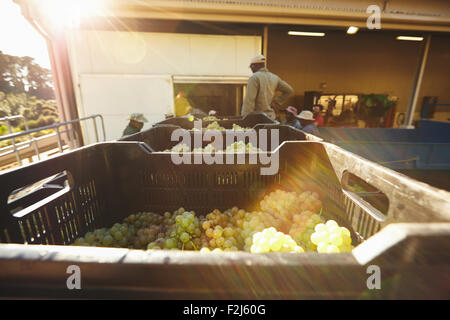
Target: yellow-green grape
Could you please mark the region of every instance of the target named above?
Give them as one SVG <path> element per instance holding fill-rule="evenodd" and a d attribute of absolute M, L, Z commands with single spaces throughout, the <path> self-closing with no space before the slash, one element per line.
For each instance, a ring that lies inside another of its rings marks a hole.
<path fill-rule="evenodd" d="M 297 244 L 290 236 L 277 231 L 275 228 L 272 227 L 264 229 L 264 230 L 253 235 L 253 243 L 251 246 L 250 251 L 253 253 L 278 252 L 304 252 L 303 248 L 297 245 Z"/>
<path fill-rule="evenodd" d="M 317 245 L 317 252 L 322 253 L 331 253 L 348 252 L 352 250 L 351 241 L 351 233 L 347 228 L 339 226 L 336 221 L 332 220 L 328 220 L 325 224 L 318 224 L 315 228 L 315 232 L 311 236 L 311 242 Z"/>

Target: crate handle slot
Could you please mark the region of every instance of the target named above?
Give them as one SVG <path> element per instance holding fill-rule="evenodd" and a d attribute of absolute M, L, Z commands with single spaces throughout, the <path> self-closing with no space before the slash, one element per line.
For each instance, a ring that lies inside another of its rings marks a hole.
<path fill-rule="evenodd" d="M 17 188 L 10 193 L 8 197 L 8 204 L 9 212 L 13 213 L 16 218 L 22 217 L 66 193 L 72 190 L 73 180 L 70 173 L 65 169 L 63 172 L 56 174 L 50 176 L 28 184 L 25 186 Z"/>
<path fill-rule="evenodd" d="M 138 144 L 140 145 L 139 146 L 142 150 L 148 154 L 154 153 L 156 151 L 152 149 L 147 143 L 143 142 L 142 142 Z"/>
<path fill-rule="evenodd" d="M 363 179 L 352 173 L 348 171 L 344 171 L 342 177 L 341 184 L 344 190 L 347 195 L 361 203 L 365 204 L 376 210 L 376 212 L 382 220 L 386 219 L 389 208 L 389 200 L 387 196 L 381 191 L 377 188 L 363 180 Z"/>

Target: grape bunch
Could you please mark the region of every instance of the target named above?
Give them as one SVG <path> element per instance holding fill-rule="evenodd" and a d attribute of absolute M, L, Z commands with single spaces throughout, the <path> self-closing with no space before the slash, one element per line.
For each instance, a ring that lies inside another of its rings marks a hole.
<path fill-rule="evenodd" d="M 213 121 L 220 120 L 220 119 L 214 116 L 205 116 L 207 117 L 203 117 L 203 121 Z"/>
<path fill-rule="evenodd" d="M 222 213 L 221 211 L 216 209 L 208 214 L 206 216 L 202 221 L 201 225 L 204 232 L 201 237 L 201 246 L 204 252 L 210 249 L 220 249 L 218 251 L 237 251 L 242 241 L 240 237 L 239 231 L 236 225 L 236 219 L 244 212 L 236 207 L 233 208 Z"/>
<path fill-rule="evenodd" d="M 134 240 L 135 234 L 135 230 L 134 226 L 130 226 L 125 223 L 122 224 L 116 223 L 109 229 L 105 228 L 97 229 L 92 232 L 88 232 L 82 237 L 77 238 L 74 242 L 74 245 L 79 246 L 85 246 L 108 247 L 131 247 Z"/>
<path fill-rule="evenodd" d="M 179 143 L 170 149 L 167 149 L 162 152 L 168 152 L 181 153 L 190 152 L 190 147 L 186 144 Z"/>
<path fill-rule="evenodd" d="M 185 211 L 184 208 L 180 208 L 173 213 L 173 215 L 168 212 L 164 213 L 167 220 L 168 221 L 156 239 L 148 244 L 147 249 L 167 249 L 196 250 L 200 243 L 201 230 L 200 229 L 199 221 L 194 212 Z"/>
<path fill-rule="evenodd" d="M 348 252 L 352 250 L 351 240 L 351 236 L 350 232 L 347 228 L 339 226 L 336 221 L 332 220 L 328 220 L 325 224 L 321 223 L 315 226 L 315 231 L 311 236 L 311 242 L 317 246 L 317 252 L 322 253 L 331 253 Z"/>
<path fill-rule="evenodd" d="M 218 122 L 216 121 L 214 121 L 205 128 L 202 130 L 214 130 L 225 131 L 226 129 L 224 127 L 220 126 Z"/>
<path fill-rule="evenodd" d="M 227 147 L 223 152 L 228 153 L 241 153 L 258 152 L 262 152 L 263 150 L 259 148 L 253 146 L 250 142 L 247 144 L 244 143 L 246 142 L 240 141 L 236 142 L 235 142 Z"/>
<path fill-rule="evenodd" d="M 260 203 L 261 210 L 270 214 L 283 222 L 283 226 L 280 226 L 282 232 L 288 233 L 294 220 L 294 216 L 299 215 L 306 211 L 313 212 L 318 212 L 322 206 L 322 202 L 320 201 L 318 193 L 314 192 L 306 191 L 299 194 L 295 192 L 289 192 L 281 190 L 277 190 L 267 195 L 266 195 Z M 305 219 L 296 218 L 298 222 Z"/>
<path fill-rule="evenodd" d="M 236 124 L 233 124 L 232 126 L 232 130 L 235 131 L 250 131 L 254 129 L 247 127 L 242 127 Z"/>
<path fill-rule="evenodd" d="M 104 228 L 89 232 L 74 241 L 78 245 L 130 248 L 134 249 L 197 250 L 204 252 L 236 251 L 241 250 L 249 252 L 275 252 L 279 251 L 300 252 L 308 251 L 329 252 L 341 252 L 352 251 L 351 240 L 349 229 L 338 226 L 336 222 L 332 220 L 326 222 L 322 216 L 322 204 L 317 193 L 306 191 L 299 194 L 278 190 L 266 196 L 260 203 L 260 210 L 254 211 L 248 211 L 234 207 L 222 212 L 216 209 L 205 215 L 196 215 L 194 211 L 187 211 L 183 208 L 162 214 L 147 212 L 140 212 L 126 217 L 123 222 L 114 224 L 110 229 Z"/>
<path fill-rule="evenodd" d="M 311 242 L 310 238 L 314 231 L 315 226 L 320 223 L 325 222 L 324 218 L 320 215 L 308 210 L 306 210 L 298 214 L 293 215 L 293 222 L 288 233 L 298 244 L 309 251 L 316 251 L 316 245 Z"/>
<path fill-rule="evenodd" d="M 296 243 L 296 241 L 290 237 L 290 236 L 278 231 L 275 228 L 271 227 L 263 230 L 263 231 L 255 233 L 253 236 L 253 243 L 250 250 L 251 253 L 281 252 L 295 252 L 300 253 L 304 252 L 304 249 Z"/>

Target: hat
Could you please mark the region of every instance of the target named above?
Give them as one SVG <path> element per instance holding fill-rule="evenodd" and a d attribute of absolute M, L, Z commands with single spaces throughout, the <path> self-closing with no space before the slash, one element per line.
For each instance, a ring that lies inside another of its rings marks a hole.
<path fill-rule="evenodd" d="M 252 64 L 260 63 L 264 63 L 265 65 L 266 61 L 266 58 L 261 54 L 260 54 L 256 55 L 256 56 L 252 58 L 251 63 Z"/>
<path fill-rule="evenodd" d="M 285 110 L 285 112 L 289 112 L 295 116 L 297 116 L 298 112 L 298 111 L 295 107 L 291 106 L 288 106 Z"/>
<path fill-rule="evenodd" d="M 313 113 L 310 111 L 303 111 L 297 116 L 295 116 L 299 119 L 304 120 L 314 121 L 315 120 L 313 116 Z"/>
<path fill-rule="evenodd" d="M 208 116 L 212 116 L 216 115 L 216 111 L 214 110 L 210 110 L 208 114 L 210 115 Z"/>
<path fill-rule="evenodd" d="M 132 113 L 130 117 L 130 120 L 132 120 L 140 122 L 148 122 L 148 121 L 144 116 L 142 113 Z"/>

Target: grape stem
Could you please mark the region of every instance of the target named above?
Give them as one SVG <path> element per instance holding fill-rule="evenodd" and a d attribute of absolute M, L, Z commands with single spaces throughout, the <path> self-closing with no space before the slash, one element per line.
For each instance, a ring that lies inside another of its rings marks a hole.
<path fill-rule="evenodd" d="M 192 240 L 191 242 L 195 250 L 198 251 L 198 250 L 194 243 L 193 242 Z"/>

